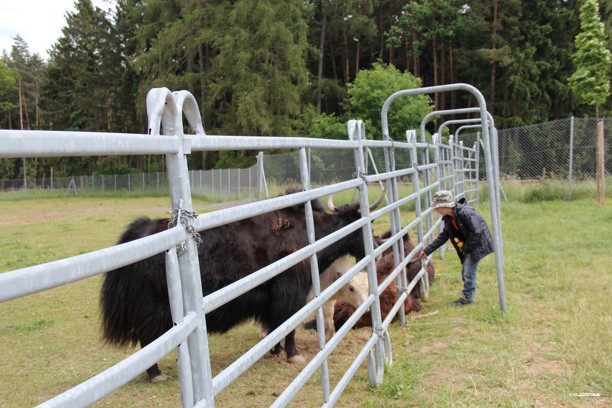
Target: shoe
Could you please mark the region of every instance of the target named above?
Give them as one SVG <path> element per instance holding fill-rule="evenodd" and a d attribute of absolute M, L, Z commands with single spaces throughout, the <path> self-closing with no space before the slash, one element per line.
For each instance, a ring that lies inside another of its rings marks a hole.
<path fill-rule="evenodd" d="M 457 307 L 465 306 L 471 304 L 475 303 L 474 302 L 466 299 L 462 297 L 462 298 L 456 300 L 452 302 L 452 306 Z"/>

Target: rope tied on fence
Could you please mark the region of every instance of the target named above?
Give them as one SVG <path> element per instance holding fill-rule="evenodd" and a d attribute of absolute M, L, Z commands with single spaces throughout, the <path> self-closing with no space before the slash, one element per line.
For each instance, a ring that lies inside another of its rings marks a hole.
<path fill-rule="evenodd" d="M 395 153 L 395 147 L 394 140 L 390 138 L 388 140 L 390 141 L 391 145 L 388 149 L 391 155 L 394 155 Z"/>
<path fill-rule="evenodd" d="M 369 180 L 367 178 L 368 174 L 366 172 L 362 172 L 358 171 L 354 173 L 353 172 L 353 177 L 360 177 L 367 186 L 369 184 Z"/>
<path fill-rule="evenodd" d="M 373 327 L 373 331 L 379 338 L 384 339 L 386 336 L 387 332 L 385 328 L 379 325 L 374 328 Z"/>
<path fill-rule="evenodd" d="M 200 234 L 196 231 L 194 227 L 189 221 L 197 218 L 198 214 L 194 211 L 186 210 L 182 208 L 182 199 L 179 203 L 178 208 L 174 208 L 171 212 L 172 216 L 169 225 L 169 229 L 178 225 L 182 225 L 185 229 L 193 238 L 197 245 L 201 244 L 202 240 Z M 181 254 L 186 250 L 184 241 L 177 249 L 177 253 Z"/>

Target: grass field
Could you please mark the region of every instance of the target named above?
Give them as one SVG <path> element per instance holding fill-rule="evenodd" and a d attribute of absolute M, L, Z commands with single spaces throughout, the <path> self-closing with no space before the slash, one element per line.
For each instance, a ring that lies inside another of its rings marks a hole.
<path fill-rule="evenodd" d="M 479 267 L 477 304 L 459 309 L 450 307 L 450 302 L 460 295 L 459 262 L 450 250 L 442 261 L 435 256 L 436 278 L 422 314 L 436 313 L 419 319 L 408 318 L 406 328 L 396 323 L 389 329 L 393 344 L 393 364 L 386 368 L 384 383 L 378 389 L 369 386 L 365 364 L 336 406 L 349 407 L 602 407 L 612 406 L 612 303 L 610 299 L 612 284 L 612 206 L 597 207 L 590 198 L 573 201 L 502 202 L 505 265 L 504 270 L 508 312 L 505 316 L 500 312 L 493 256 L 486 258 Z M 132 350 L 110 348 L 100 341 L 98 294 L 101 280 L 99 276 L 53 290 L 0 304 L 0 407 L 26 407 L 36 405 L 98 373 L 129 355 Z M 167 216 L 170 201 L 164 197 L 151 198 L 65 197 L 18 200 L 0 198 L 0 272 L 71 256 L 112 245 L 128 222 L 138 215 Z M 215 401 L 218 407 L 266 407 L 301 369 L 279 358 L 267 358 L 258 362 L 243 378 L 223 392 Z M 164 383 L 151 385 L 142 375 L 95 405 L 102 407 L 157 407 L 180 406 L 175 353 L 171 353 L 160 364 L 174 378 Z M 224 334 L 210 337 L 211 364 L 217 373 L 258 340 L 257 328 L 250 323 Z M 329 363 L 333 382 L 347 368 L 350 358 L 369 336 L 367 329 L 353 330 Z M 322 404 L 319 378 L 315 375 L 291 406 L 312 407 Z M 297 335 L 298 346 L 308 358 L 319 350 L 314 334 L 299 328 Z M 196 210 L 203 210 L 205 202 L 194 202 Z M 478 208 L 488 220 L 488 206 Z M 383 222 L 374 228 L 388 228 Z"/>

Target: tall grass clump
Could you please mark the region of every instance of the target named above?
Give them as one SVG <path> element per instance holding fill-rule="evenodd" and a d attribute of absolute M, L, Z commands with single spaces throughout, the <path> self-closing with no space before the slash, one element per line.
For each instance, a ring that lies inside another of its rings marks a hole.
<path fill-rule="evenodd" d="M 573 180 L 570 191 L 569 181 L 562 179 L 546 179 L 542 181 L 531 181 L 527 182 L 516 180 L 506 180 L 501 182 L 502 192 L 502 199 L 527 203 L 560 200 L 580 200 L 584 199 L 595 198 L 596 194 L 596 185 L 594 180 Z M 485 186 L 481 195 L 485 200 L 488 198 L 486 194 L 487 188 Z M 609 188 L 606 192 L 606 197 L 612 197 L 612 193 Z M 609 185 L 612 181 L 612 178 L 608 176 L 607 181 Z"/>

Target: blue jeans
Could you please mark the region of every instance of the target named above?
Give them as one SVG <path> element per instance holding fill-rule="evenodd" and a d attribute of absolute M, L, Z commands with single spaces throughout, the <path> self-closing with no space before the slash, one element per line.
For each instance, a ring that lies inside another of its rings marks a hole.
<path fill-rule="evenodd" d="M 473 262 L 471 255 L 465 255 L 464 261 L 462 267 L 462 278 L 464 283 L 463 294 L 464 299 L 470 302 L 474 302 L 476 287 L 476 278 L 477 268 L 480 261 Z"/>

